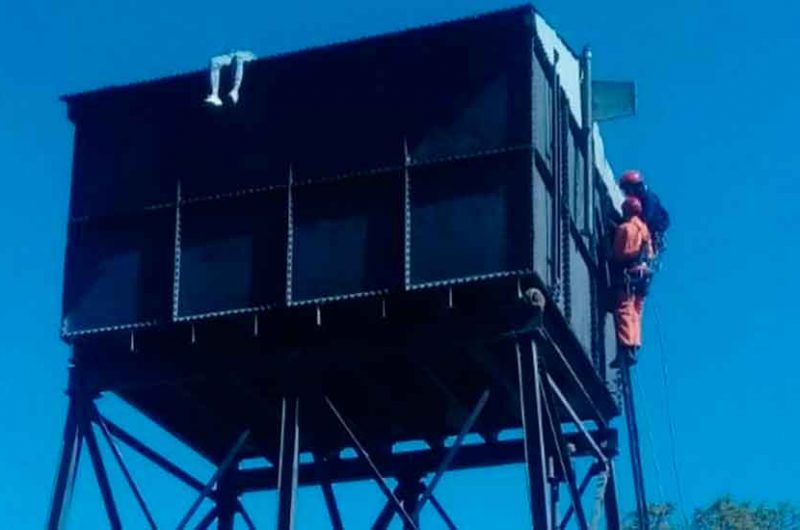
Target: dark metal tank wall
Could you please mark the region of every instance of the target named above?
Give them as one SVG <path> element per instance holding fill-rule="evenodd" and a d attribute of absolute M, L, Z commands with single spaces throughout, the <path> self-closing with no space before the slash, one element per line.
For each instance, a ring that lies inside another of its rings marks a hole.
<path fill-rule="evenodd" d="M 553 67 L 546 58 L 542 49 L 536 47 L 533 58 L 533 147 L 534 169 L 533 197 L 534 207 L 534 267 L 537 274 L 547 286 L 585 351 L 592 354 L 597 360 L 603 356 L 604 345 L 600 339 L 603 318 L 600 297 L 597 291 L 597 230 L 594 211 L 586 211 L 589 204 L 600 204 L 599 200 L 589 201 L 586 193 L 597 193 L 596 187 L 587 188 L 585 169 L 586 138 L 581 125 L 575 121 Z"/>
<path fill-rule="evenodd" d="M 201 105 L 208 86 L 204 72 L 69 98 L 70 115 L 77 128 L 64 301 L 64 330 L 67 335 L 161 324 L 169 321 L 311 303 L 531 271 L 530 188 L 532 10 L 523 8 L 488 16 L 257 61 L 247 67 L 240 103 L 212 109 Z"/>
<path fill-rule="evenodd" d="M 248 65 L 239 104 L 213 108 L 201 104 L 207 91 L 207 74 L 203 72 L 68 98 L 76 138 L 64 298 L 64 333 L 68 335 L 159 325 L 171 322 L 436 287 L 503 276 L 536 274 L 548 288 L 587 354 L 601 350 L 593 236 L 583 230 L 594 213 L 585 211 L 584 136 L 535 37 L 530 7 L 477 18 L 265 59 Z"/>

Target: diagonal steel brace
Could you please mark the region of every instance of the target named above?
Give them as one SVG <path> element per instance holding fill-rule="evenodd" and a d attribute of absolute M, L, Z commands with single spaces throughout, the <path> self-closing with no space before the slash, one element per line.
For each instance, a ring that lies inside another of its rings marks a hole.
<path fill-rule="evenodd" d="M 407 527 L 412 529 L 417 530 L 417 526 L 412 518 L 404 508 L 402 504 L 392 490 L 391 490 L 369 455 L 339 411 L 328 397 L 325 397 L 325 402 L 349 437 L 359 455 L 367 464 L 372 473 L 373 478 L 381 490 L 392 505 Z"/>

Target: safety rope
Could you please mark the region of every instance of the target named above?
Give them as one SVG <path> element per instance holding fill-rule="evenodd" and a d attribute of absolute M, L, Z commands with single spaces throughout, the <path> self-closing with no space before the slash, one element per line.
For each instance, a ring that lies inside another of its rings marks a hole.
<path fill-rule="evenodd" d="M 674 476 L 678 498 L 678 510 L 680 514 L 683 528 L 689 528 L 689 521 L 686 515 L 685 508 L 685 502 L 679 468 L 677 450 L 677 439 L 675 421 L 672 413 L 669 387 L 668 366 L 666 354 L 665 342 L 663 337 L 660 314 L 658 305 L 654 304 L 654 310 L 658 342 L 659 344 L 663 391 L 664 393 L 665 409 L 670 439 L 672 468 Z"/>
<path fill-rule="evenodd" d="M 652 461 L 656 476 L 656 482 L 659 494 L 659 499 L 662 503 L 666 501 L 666 497 L 663 484 L 663 476 L 657 454 L 658 454 L 652 430 L 652 424 L 647 410 L 648 406 L 642 407 L 642 412 L 644 423 L 644 429 L 647 435 L 647 439 L 650 449 L 649 453 Z M 634 380 L 635 392 L 638 393 L 637 399 L 646 404 L 650 402 L 642 386 L 637 379 Z"/>

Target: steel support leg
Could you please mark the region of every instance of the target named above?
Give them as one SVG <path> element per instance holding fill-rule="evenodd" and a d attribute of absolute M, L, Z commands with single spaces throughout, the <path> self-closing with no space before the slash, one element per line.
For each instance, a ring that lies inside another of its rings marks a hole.
<path fill-rule="evenodd" d="M 624 355 L 621 369 L 623 392 L 623 398 L 627 427 L 631 460 L 639 523 L 641 528 L 649 528 L 648 504 L 646 498 L 639 440 L 639 435 L 634 402 L 634 397 L 629 363 L 627 361 L 629 355 Z"/>
<path fill-rule="evenodd" d="M 237 501 L 237 511 L 244 521 L 247 526 L 249 530 L 256 530 L 256 526 L 254 522 L 247 511 L 244 507 L 241 501 Z"/>
<path fill-rule="evenodd" d="M 607 481 L 604 497 L 604 509 L 606 517 L 606 530 L 621 530 L 621 520 L 620 516 L 617 496 L 616 483 L 613 463 L 609 462 Z"/>
<path fill-rule="evenodd" d="M 485 390 L 463 425 L 456 439 L 453 444 L 449 449 L 418 501 L 415 508 L 412 513 L 413 517 L 418 518 L 420 512 L 432 495 L 434 490 L 445 473 L 449 468 L 455 458 L 465 439 L 468 434 L 473 428 L 485 406 L 489 398 L 490 394 L 490 390 Z"/>
<path fill-rule="evenodd" d="M 585 492 L 592 479 L 598 472 L 600 467 L 598 464 L 594 464 L 587 472 L 578 487 L 578 493 L 581 497 Z M 565 513 L 559 526 L 559 530 L 565 530 L 572 516 L 575 512 L 574 506 L 570 505 Z"/>
<path fill-rule="evenodd" d="M 418 505 L 420 495 L 425 488 L 418 476 L 406 476 L 404 477 L 398 477 L 399 485 L 395 488 L 394 494 L 400 502 L 404 509 L 408 512 L 416 527 L 419 527 L 419 516 L 415 513 L 415 509 Z M 372 527 L 373 530 L 385 530 L 388 528 L 396 514 L 392 501 L 390 499 L 384 507 Z M 407 530 L 412 527 L 405 521 L 403 528 Z"/>
<path fill-rule="evenodd" d="M 395 514 L 395 509 L 394 505 L 391 501 L 387 501 L 370 529 L 375 530 L 386 530 L 390 524 Z M 395 489 L 394 494 L 396 497 L 399 493 L 399 487 Z"/>
<path fill-rule="evenodd" d="M 551 525 L 551 530 L 556 530 L 556 515 L 558 512 L 558 506 L 560 495 L 560 479 L 556 474 L 555 468 L 556 466 L 554 458 L 552 456 L 548 458 L 548 482 L 550 486 L 550 513 L 552 514 Z"/>
<path fill-rule="evenodd" d="M 278 465 L 278 511 L 277 530 L 294 530 L 294 517 L 298 480 L 299 442 L 299 399 L 295 397 L 287 397 L 282 400 L 282 407 L 280 441 L 280 449 Z"/>
<path fill-rule="evenodd" d="M 200 521 L 194 530 L 208 530 L 213 522 L 217 519 L 218 515 L 218 509 L 215 505 L 214 507 L 212 507 Z"/>
<path fill-rule="evenodd" d="M 320 476 L 320 484 L 331 522 L 332 530 L 343 530 L 344 528 L 339 509 L 328 471 L 328 462 L 322 454 L 315 454 L 315 460 Z"/>
<path fill-rule="evenodd" d="M 442 519 L 449 530 L 458 530 L 455 524 L 435 496 L 431 495 L 430 500 L 431 504 L 438 513 Z"/>
<path fill-rule="evenodd" d="M 90 413 L 89 408 L 90 404 L 85 403 L 79 405 L 79 410 L 81 429 L 86 440 L 88 452 L 92 462 L 96 477 L 97 482 L 104 502 L 110 526 L 114 530 L 120 530 L 122 527 L 121 522 L 113 496 L 110 484 L 98 445 L 89 417 Z"/>
<path fill-rule="evenodd" d="M 404 530 L 416 530 L 419 526 L 419 515 L 418 506 L 421 494 L 425 488 L 419 480 L 412 480 L 407 483 L 407 487 L 403 488 L 401 495 L 401 500 L 406 511 L 410 513 L 414 525 L 408 523 L 404 524 Z"/>
<path fill-rule="evenodd" d="M 577 514 L 580 530 L 588 530 L 588 524 L 581 501 L 581 494 L 576 483 L 576 478 L 570 455 L 562 434 L 560 420 L 557 416 L 553 402 L 552 396 L 547 385 L 542 385 L 542 398 L 544 406 L 545 422 L 545 430 L 549 432 L 552 443 L 553 452 L 569 490 L 572 507 Z M 556 511 L 552 511 L 554 527 Z"/>
<path fill-rule="evenodd" d="M 65 425 L 61 453 L 47 525 L 47 530 L 61 530 L 65 524 L 70 502 L 82 445 L 82 439 L 79 431 L 74 398 L 70 398 Z"/>
<path fill-rule="evenodd" d="M 238 506 L 238 498 L 231 479 L 232 475 L 230 470 L 221 476 L 217 486 L 217 505 L 218 519 L 217 530 L 233 530 L 234 526 L 234 521 Z"/>
<path fill-rule="evenodd" d="M 120 427 L 106 418 L 101 416 L 101 420 L 114 437 L 162 469 L 188 486 L 199 492 L 203 490 L 204 484 L 159 454 L 154 450 L 144 444 Z"/>
<path fill-rule="evenodd" d="M 524 437 L 525 460 L 529 486 L 529 498 L 533 530 L 550 530 L 552 517 L 548 500 L 547 481 L 547 462 L 545 450 L 543 423 L 542 384 L 537 346 L 533 340 L 528 343 L 516 345 L 519 379 L 520 405 Z"/>
<path fill-rule="evenodd" d="M 97 423 L 107 443 L 139 505 L 148 522 L 151 530 L 157 530 L 157 526 L 141 492 L 135 482 L 130 472 L 123 459 L 122 455 L 113 440 L 94 403 L 92 403 L 91 408 L 92 420 Z"/>

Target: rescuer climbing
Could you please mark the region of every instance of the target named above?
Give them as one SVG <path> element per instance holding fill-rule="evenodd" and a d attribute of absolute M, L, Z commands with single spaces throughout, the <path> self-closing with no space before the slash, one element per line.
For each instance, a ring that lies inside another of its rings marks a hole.
<path fill-rule="evenodd" d="M 623 203 L 624 222 L 617 227 L 614 240 L 613 255 L 615 261 L 619 266 L 619 277 L 617 281 L 617 296 L 615 310 L 615 316 L 620 354 L 627 356 L 627 360 L 635 362 L 635 350 L 641 346 L 642 342 L 641 326 L 644 301 L 651 276 L 648 262 L 653 256 L 652 240 L 648 227 L 641 218 L 642 206 L 641 201 L 635 197 L 628 196 Z"/>
<path fill-rule="evenodd" d="M 619 187 L 627 197 L 636 197 L 641 203 L 642 210 L 641 217 L 649 229 L 652 239 L 653 252 L 657 255 L 666 248 L 666 232 L 670 225 L 670 216 L 657 195 L 647 187 L 640 171 L 636 170 L 626 170 L 619 179 Z"/>

